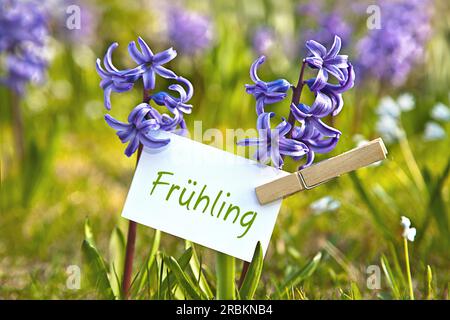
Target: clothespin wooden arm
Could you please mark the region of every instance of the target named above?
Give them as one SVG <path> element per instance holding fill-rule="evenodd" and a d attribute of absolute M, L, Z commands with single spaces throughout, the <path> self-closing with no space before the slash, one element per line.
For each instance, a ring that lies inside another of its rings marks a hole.
<path fill-rule="evenodd" d="M 386 159 L 387 150 L 381 138 L 378 138 L 366 144 L 348 151 L 332 158 L 328 159 L 306 168 L 260 186 L 255 189 L 258 200 L 261 204 L 265 204 L 303 190 L 313 188 L 331 179 L 381 160 Z"/>

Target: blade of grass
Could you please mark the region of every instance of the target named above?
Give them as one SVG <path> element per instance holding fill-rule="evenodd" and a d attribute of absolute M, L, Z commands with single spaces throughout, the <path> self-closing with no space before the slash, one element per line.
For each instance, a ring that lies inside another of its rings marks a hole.
<path fill-rule="evenodd" d="M 263 253 L 262 248 L 260 242 L 258 242 L 254 252 L 254 254 L 241 288 L 239 291 L 239 295 L 241 299 L 247 300 L 252 299 L 254 295 L 256 290 L 261 276 L 263 265 Z"/>
<path fill-rule="evenodd" d="M 114 229 L 110 238 L 109 248 L 110 258 L 110 280 L 111 286 L 115 296 L 117 299 L 121 298 L 121 285 L 122 279 L 125 254 L 125 239 L 123 234 L 121 230 L 116 226 Z"/>
<path fill-rule="evenodd" d="M 82 253 L 86 264 L 87 264 L 86 268 L 89 280 L 99 294 L 104 298 L 109 299 L 113 299 L 114 295 L 108 275 L 106 264 L 104 260 L 101 256 L 96 247 L 92 230 L 90 224 L 89 220 L 86 218 L 84 226 L 85 234 L 85 238 L 82 244 Z"/>
<path fill-rule="evenodd" d="M 322 257 L 322 253 L 318 252 L 304 267 L 298 270 L 291 273 L 284 282 L 282 286 L 282 293 L 282 297 L 288 289 L 295 286 L 300 282 L 308 278 L 314 273 L 318 266 L 320 262 Z"/>
<path fill-rule="evenodd" d="M 432 281 L 433 279 L 432 270 L 430 266 L 428 265 L 427 264 L 426 273 L 426 299 L 428 300 L 432 300 L 434 296 Z"/>
<path fill-rule="evenodd" d="M 370 214 L 371 213 L 375 223 L 381 230 L 383 234 L 388 240 L 393 241 L 393 237 L 386 226 L 382 217 L 376 206 L 372 201 L 369 195 L 358 176 L 356 172 L 351 172 L 349 175 L 354 185 L 356 190 L 369 209 Z"/>
<path fill-rule="evenodd" d="M 189 264 L 192 272 L 195 278 L 198 279 L 198 283 L 200 288 L 203 292 L 208 298 L 209 299 L 213 299 L 214 295 L 209 285 L 203 272 L 202 271 L 202 267 L 199 261 L 194 245 L 189 241 L 185 241 L 186 250 L 187 249 L 191 248 L 192 252 L 192 257 L 190 260 Z"/>
<path fill-rule="evenodd" d="M 392 293 L 394 299 L 400 299 L 401 297 L 399 287 L 386 256 L 383 255 L 381 258 L 381 263 L 383 271 L 386 277 L 387 281 Z"/>
<path fill-rule="evenodd" d="M 138 273 L 140 276 L 139 280 L 139 284 L 137 287 L 137 291 L 140 292 L 148 282 L 150 275 L 150 271 L 153 264 L 155 260 L 156 254 L 158 250 L 160 242 L 161 234 L 160 230 L 155 230 L 155 231 L 151 244 L 150 250 L 146 259 L 143 266 L 140 269 Z"/>
<path fill-rule="evenodd" d="M 190 298 L 196 300 L 207 299 L 207 297 L 196 289 L 194 284 L 190 278 L 184 273 L 182 269 L 178 263 L 173 257 L 169 256 L 164 256 L 163 259 L 168 267 L 173 273 L 177 281 L 179 286 L 184 290 L 185 295 Z"/>
<path fill-rule="evenodd" d="M 161 288 L 160 289 L 162 293 L 169 292 L 170 295 L 173 288 L 174 288 L 176 284 L 176 280 L 174 275 L 173 272 L 168 272 L 167 276 L 164 279 L 161 284 Z M 187 268 L 191 259 L 193 253 L 192 248 L 188 248 L 180 257 L 177 261 L 183 271 Z"/>

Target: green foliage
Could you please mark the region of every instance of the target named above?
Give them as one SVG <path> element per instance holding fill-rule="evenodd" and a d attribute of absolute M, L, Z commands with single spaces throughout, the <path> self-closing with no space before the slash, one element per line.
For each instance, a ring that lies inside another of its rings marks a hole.
<path fill-rule="evenodd" d="M 252 299 L 256 291 L 261 276 L 263 265 L 263 254 L 260 241 L 258 242 L 253 256 L 246 275 L 239 291 L 240 298 L 248 300 L 248 299 Z"/>

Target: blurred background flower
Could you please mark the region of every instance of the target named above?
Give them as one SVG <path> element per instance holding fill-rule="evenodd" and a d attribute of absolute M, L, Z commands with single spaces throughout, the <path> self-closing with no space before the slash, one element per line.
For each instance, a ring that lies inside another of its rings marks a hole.
<path fill-rule="evenodd" d="M 376 29 L 368 30 L 367 34 L 358 42 L 357 47 L 361 71 L 380 80 L 385 81 L 394 86 L 400 86 L 406 81 L 409 74 L 414 68 L 422 63 L 424 58 L 426 45 L 431 35 L 431 20 L 432 0 L 407 0 L 395 1 L 381 0 L 377 3 L 380 7 L 381 29 Z"/>
<path fill-rule="evenodd" d="M 185 54 L 192 55 L 203 52 L 212 46 L 213 38 L 213 24 L 210 18 L 195 11 L 190 11 L 183 7 L 174 6 L 167 9 L 167 24 L 169 41 L 171 42 L 176 49 Z"/>

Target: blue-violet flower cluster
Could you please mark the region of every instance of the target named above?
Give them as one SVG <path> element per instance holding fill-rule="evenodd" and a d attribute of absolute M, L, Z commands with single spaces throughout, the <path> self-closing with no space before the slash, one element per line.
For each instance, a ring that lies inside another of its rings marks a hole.
<path fill-rule="evenodd" d="M 128 118 L 128 123 L 120 122 L 108 114 L 104 116 L 107 124 L 115 130 L 122 143 L 129 143 L 124 153 L 129 157 L 137 150 L 140 144 L 151 149 L 160 148 L 168 144 L 171 139 L 158 137 L 159 131 L 184 132 L 186 126 L 183 115 L 191 113 L 193 107 L 188 103 L 193 94 L 193 87 L 189 80 L 177 75 L 172 71 L 162 66 L 174 59 L 177 55 L 176 51 L 171 48 L 159 53 L 154 54 L 145 41 L 139 37 L 138 41 L 139 49 L 134 41 L 129 43 L 128 50 L 130 56 L 136 64 L 134 68 L 120 70 L 112 64 L 112 53 L 119 44 L 115 43 L 110 45 L 103 60 L 103 68 L 100 59 L 97 59 L 96 66 L 98 73 L 102 79 L 100 85 L 104 92 L 104 103 L 107 110 L 111 110 L 111 103 L 110 98 L 111 92 L 124 92 L 132 89 L 135 83 L 142 80 L 145 96 L 144 101 L 133 109 Z M 150 91 L 155 89 L 156 75 L 177 82 L 167 87 L 172 93 L 164 91 L 157 92 L 151 95 Z M 166 107 L 169 113 L 162 114 L 150 105 L 151 100 L 157 105 Z"/>
<path fill-rule="evenodd" d="M 23 94 L 27 83 L 32 82 L 38 83 L 44 80 L 47 67 L 47 61 L 44 54 L 45 50 L 46 41 L 48 34 L 48 18 L 40 4 L 36 1 L 2 0 L 0 4 L 0 52 L 3 62 L 4 74 L 0 79 L 0 84 L 7 86 L 19 94 Z"/>
<path fill-rule="evenodd" d="M 401 86 L 406 80 L 408 75 L 416 63 L 420 61 L 424 56 L 426 42 L 430 38 L 431 30 L 431 0 L 402 0 L 398 1 L 384 0 L 380 0 L 379 3 L 382 14 L 382 28 L 370 30 L 357 44 L 358 55 L 359 57 L 358 66 L 363 73 L 372 75 L 395 86 Z"/>
<path fill-rule="evenodd" d="M 312 164 L 316 153 L 326 153 L 331 151 L 336 145 L 341 135 L 340 131 L 324 123 L 322 119 L 328 116 L 336 116 L 342 110 L 343 104 L 342 93 L 353 87 L 355 78 L 353 67 L 346 55 L 339 54 L 341 47 L 341 39 L 336 35 L 333 44 L 328 51 L 322 44 L 312 40 L 305 42 L 310 54 L 303 60 L 301 76 L 296 88 L 286 80 L 282 79 L 266 82 L 260 79 L 257 74 L 257 69 L 265 60 L 264 56 L 258 58 L 252 65 L 250 69 L 250 76 L 254 84 L 245 86 L 247 93 L 252 94 L 256 100 L 257 128 L 259 132 L 259 138 L 246 139 L 239 141 L 237 145 L 248 146 L 257 146 L 255 157 L 258 161 L 266 162 L 270 159 L 275 166 L 279 168 L 283 166 L 285 156 L 289 156 L 297 161 L 306 156 L 306 161 L 300 168 L 306 167 Z M 287 97 L 287 92 L 291 87 L 294 91 L 293 98 L 290 108 L 289 120 L 282 118 L 282 122 L 272 130 L 270 120 L 275 114 L 265 110 L 267 106 L 283 100 Z M 299 97 L 305 84 L 315 96 L 313 104 L 309 106 L 296 100 L 295 96 Z M 306 66 L 317 73 L 315 77 L 308 80 L 303 80 L 303 72 Z M 335 78 L 335 82 L 329 82 L 330 75 Z"/>

